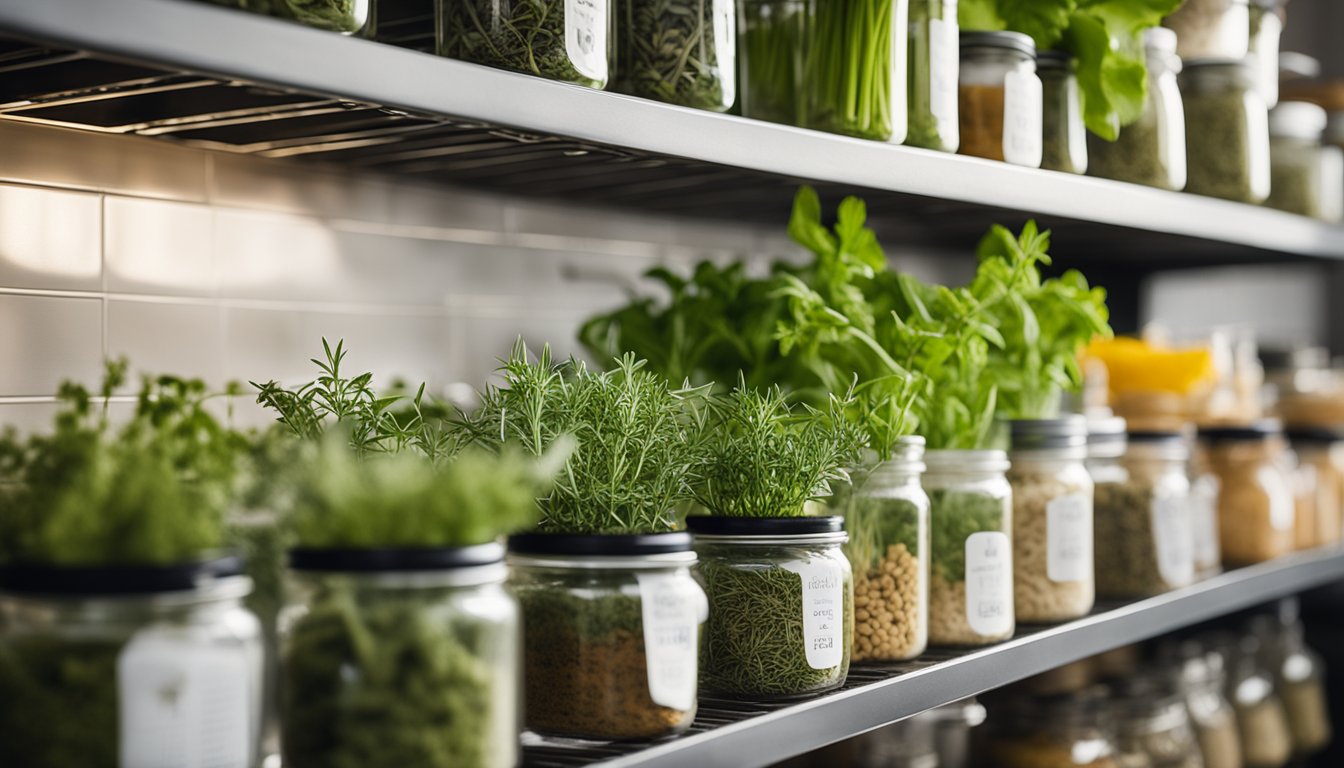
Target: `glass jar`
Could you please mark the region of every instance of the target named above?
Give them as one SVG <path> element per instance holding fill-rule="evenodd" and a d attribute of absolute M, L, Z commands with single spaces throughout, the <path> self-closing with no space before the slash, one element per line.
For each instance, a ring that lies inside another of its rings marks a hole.
<path fill-rule="evenodd" d="M 7 703 L 0 705 L 0 739 L 6 765 L 96 768 L 154 765 L 208 765 L 224 768 L 249 768 L 259 759 L 263 645 L 260 623 L 241 603 L 252 587 L 236 558 L 178 567 L 65 568 L 8 566 L 0 570 L 0 687 Z"/>
<path fill-rule="evenodd" d="M 1197 643 L 1188 642 L 1182 646 L 1183 661 L 1180 670 L 1180 680 L 1187 708 L 1203 760 L 1203 768 L 1239 768 L 1242 764 L 1239 735 L 1234 710 L 1224 694 L 1226 678 L 1221 655 L 1204 653 Z"/>
<path fill-rule="evenodd" d="M 931 720 L 934 726 L 934 736 L 939 768 L 966 768 L 970 765 L 973 731 L 986 721 L 986 709 L 974 697 L 923 712 L 919 717 Z"/>
<path fill-rule="evenodd" d="M 1281 210 L 1321 219 L 1336 220 L 1340 218 L 1340 193 L 1326 189 L 1329 184 L 1339 187 L 1344 181 L 1339 165 L 1327 158 L 1339 154 L 1338 148 L 1322 146 L 1321 136 L 1327 121 L 1326 111 L 1316 104 L 1290 101 L 1282 103 L 1271 112 L 1269 120 L 1271 140 L 1271 194 L 1264 204 Z"/>
<path fill-rule="evenodd" d="M 1280 41 L 1283 29 L 1282 6 L 1286 0 L 1252 0 L 1249 5 L 1248 53 L 1255 63 L 1257 89 L 1269 108 L 1275 107 L 1279 100 L 1279 65 Z"/>
<path fill-rule="evenodd" d="M 809 753 L 807 764 L 819 768 L 842 766 L 849 768 L 941 768 L 935 744 L 935 725 L 926 712 Z"/>
<path fill-rule="evenodd" d="M 1097 590 L 1102 597 L 1117 599 L 1148 597 L 1190 584 L 1194 578 L 1194 551 L 1190 501 L 1190 485 L 1187 473 L 1189 449 L 1181 433 L 1143 432 L 1129 434 L 1127 451 L 1118 466 L 1124 477 L 1122 482 L 1098 484 L 1095 501 L 1095 550 Z"/>
<path fill-rule="evenodd" d="M 1103 727 L 1099 700 L 1085 693 L 1045 698 L 1022 698 L 1012 703 L 1012 707 L 998 723 L 991 738 L 991 751 L 997 768 L 1119 768 L 1112 739 Z"/>
<path fill-rule="evenodd" d="M 1206 447 L 1210 468 L 1219 480 L 1218 511 L 1221 555 L 1225 565 L 1232 566 L 1262 562 L 1292 551 L 1295 509 L 1291 483 L 1278 458 L 1282 449 L 1282 432 L 1277 422 L 1266 421 L 1239 427 L 1200 428 L 1199 437 Z"/>
<path fill-rule="evenodd" d="M 928 637 L 929 501 L 920 483 L 924 442 L 921 437 L 902 438 L 887 461 L 876 462 L 876 456 L 864 467 L 850 473 L 852 483 L 839 489 L 832 501 L 833 512 L 844 516 L 849 539 L 844 550 L 854 569 L 855 633 L 852 662 L 911 660 L 926 650 Z"/>
<path fill-rule="evenodd" d="M 1303 625 L 1297 620 L 1283 626 L 1281 630 L 1281 662 L 1277 672 L 1278 690 L 1284 705 L 1293 741 L 1293 755 L 1296 760 L 1303 761 L 1324 750 L 1332 741 L 1332 722 L 1327 701 L 1324 663 L 1317 654 L 1305 645 Z"/>
<path fill-rule="evenodd" d="M 1248 55 L 1250 40 L 1250 12 L 1248 0 L 1187 0 L 1179 9 L 1164 19 L 1163 24 L 1176 32 L 1179 37 L 1178 53 L 1182 59 L 1201 58 L 1217 58 L 1242 59 Z"/>
<path fill-rule="evenodd" d="M 1340 434 L 1332 428 L 1294 427 L 1288 430 L 1287 435 L 1298 461 L 1299 469 L 1307 480 L 1305 489 L 1299 477 L 1299 500 L 1295 525 L 1295 539 L 1298 548 L 1306 548 L 1337 545 L 1341 539 L 1341 518 L 1344 514 L 1344 475 L 1335 461 L 1341 441 Z M 1308 509 L 1311 514 L 1303 515 Z"/>
<path fill-rule="evenodd" d="M 695 717 L 701 626 L 706 619 L 704 594 L 689 572 L 696 560 L 688 533 L 649 535 L 592 535 L 534 534 L 509 537 L 510 582 L 522 608 L 526 728 L 546 736 L 609 740 L 655 737 L 683 732 Z"/>
<path fill-rule="evenodd" d="M 905 144 L 947 152 L 956 152 L 959 145 L 957 87 L 960 64 L 959 49 L 958 0 L 911 0 L 909 11 L 908 110 L 908 130 Z"/>
<path fill-rule="evenodd" d="M 841 548 L 846 540 L 843 517 L 747 518 L 692 516 L 687 521 L 700 560 L 694 572 L 708 599 L 709 613 L 701 658 L 701 690 L 714 695 L 758 699 L 788 698 L 818 693 L 840 687 L 847 676 L 855 633 L 853 573 Z"/>
<path fill-rule="evenodd" d="M 1182 68 L 1181 60 L 1176 55 L 1177 35 L 1167 28 L 1152 28 L 1144 31 L 1143 37 L 1147 67 L 1148 90 L 1143 112 L 1134 123 L 1120 128 L 1116 141 L 1108 142 L 1094 134 L 1088 133 L 1088 175 L 1130 182 L 1175 191 L 1184 189 L 1187 177 L 1185 113 L 1177 76 Z"/>
<path fill-rule="evenodd" d="M 1013 574 L 1016 621 L 1041 622 L 1061 621 L 1086 615 L 1094 605 L 1095 591 L 1093 556 L 1093 483 L 1084 463 L 1087 455 L 1087 423 L 1085 417 L 1077 415 L 1045 420 L 1016 420 L 1011 422 L 1011 467 L 1007 476 L 1012 488 Z"/>
<path fill-rule="evenodd" d="M 960 129 L 959 153 L 998 160 L 1033 168 L 1040 167 L 1042 156 L 1042 84 L 1036 73 L 1036 52 L 1034 43 L 1029 36 L 1014 32 L 962 32 L 960 36 L 960 68 L 958 86 L 958 109 Z"/>
<path fill-rule="evenodd" d="M 739 61 L 741 114 L 745 117 L 790 125 L 803 125 L 799 96 L 806 11 L 805 0 L 738 0 L 741 51 Z"/>
<path fill-rule="evenodd" d="M 829 132 L 894 143 L 904 142 L 907 130 L 907 36 L 908 0 L 808 0 L 804 50 L 802 93 L 805 126 Z"/>
<path fill-rule="evenodd" d="M 1179 79 L 1185 110 L 1187 165 L 1187 192 L 1249 203 L 1261 203 L 1269 196 L 1271 184 L 1270 171 L 1268 115 L 1263 99 L 1254 90 L 1254 72 L 1249 63 L 1239 60 L 1210 59 L 1206 60 L 1186 60 Z"/>
<path fill-rule="evenodd" d="M 206 0 L 214 4 L 227 6 L 285 19 L 320 29 L 371 38 L 375 34 L 376 0 L 311 0 L 307 2 L 287 2 L 280 0 Z"/>
<path fill-rule="evenodd" d="M 1085 174 L 1088 164 L 1086 132 L 1074 59 L 1068 54 L 1057 51 L 1047 51 L 1037 54 L 1037 71 L 1042 85 L 1043 105 L 1042 155 L 1041 168 L 1076 174 Z"/>
<path fill-rule="evenodd" d="M 601 89 L 608 83 L 610 50 L 610 0 L 436 0 L 436 50 L 439 55 L 470 62 Z"/>
<path fill-rule="evenodd" d="M 736 101 L 737 15 L 736 0 L 684 0 L 677 2 L 662 0 L 614 0 L 618 23 L 615 91 L 678 105 L 720 112 L 728 110 Z"/>
<path fill-rule="evenodd" d="M 930 498 L 930 533 L 929 642 L 936 645 L 980 646 L 1011 638 L 1015 629 L 1012 550 L 1012 490 L 1005 474 L 1010 467 L 1005 452 L 995 450 L 973 451 L 942 450 L 926 452 L 923 485 Z"/>
<path fill-rule="evenodd" d="M 1222 573 L 1222 561 L 1218 515 L 1218 501 L 1221 483 L 1211 468 L 1206 447 L 1197 441 L 1192 451 L 1189 473 L 1191 479 L 1190 502 L 1194 563 L 1196 578 L 1201 580 Z"/>
<path fill-rule="evenodd" d="M 464 765 L 505 768 L 517 763 L 519 722 L 518 608 L 504 587 L 503 547 L 493 543 L 474 547 L 412 550 L 291 550 L 288 604 L 280 616 L 282 753 L 285 766 L 300 768 L 337 765 L 411 765 L 441 768 Z"/>
<path fill-rule="evenodd" d="M 1230 683 L 1231 691 L 1230 698 L 1236 712 L 1240 736 L 1244 768 L 1280 768 L 1288 763 L 1292 753 L 1292 736 L 1285 708 L 1275 692 L 1272 676 L 1259 666 L 1257 658 L 1261 647 L 1260 640 L 1252 635 L 1240 639 L 1234 650 L 1235 659 Z"/>
<path fill-rule="evenodd" d="M 1114 725 L 1118 744 L 1125 751 L 1146 754 L 1153 768 L 1204 768 L 1199 747 L 1183 697 L 1168 685 L 1153 678 L 1139 678 L 1128 680 L 1120 686 L 1113 707 Z"/>

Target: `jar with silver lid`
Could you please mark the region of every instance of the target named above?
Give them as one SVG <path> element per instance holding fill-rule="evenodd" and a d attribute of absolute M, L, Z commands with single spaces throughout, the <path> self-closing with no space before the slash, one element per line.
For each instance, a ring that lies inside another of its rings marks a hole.
<path fill-rule="evenodd" d="M 1248 62 L 1232 59 L 1186 60 L 1179 80 L 1185 107 L 1188 178 L 1185 191 L 1242 202 L 1261 203 L 1269 196 L 1271 189 L 1268 112 L 1263 99 L 1255 90 L 1254 71 Z"/>
<path fill-rule="evenodd" d="M 1135 122 L 1121 127 L 1116 141 L 1108 142 L 1092 133 L 1088 133 L 1089 175 L 1141 184 L 1178 192 L 1185 187 L 1187 176 L 1185 112 L 1177 77 L 1183 66 L 1176 53 L 1177 33 L 1165 28 L 1151 28 L 1143 32 L 1148 90 L 1143 112 Z"/>
<path fill-rule="evenodd" d="M 1036 72 L 1036 48 L 1031 37 L 1017 32 L 962 32 L 960 38 L 960 68 L 958 88 L 958 109 L 960 128 L 960 153 L 1035 168 L 1040 167 L 1042 158 L 1042 86 Z"/>

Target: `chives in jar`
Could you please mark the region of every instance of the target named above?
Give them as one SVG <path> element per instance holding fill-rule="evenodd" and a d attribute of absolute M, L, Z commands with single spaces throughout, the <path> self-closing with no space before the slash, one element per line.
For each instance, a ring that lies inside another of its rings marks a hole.
<path fill-rule="evenodd" d="M 862 138 L 899 143 L 905 140 L 907 127 L 907 105 L 906 90 L 907 0 L 807 0 L 802 89 L 804 127 Z"/>

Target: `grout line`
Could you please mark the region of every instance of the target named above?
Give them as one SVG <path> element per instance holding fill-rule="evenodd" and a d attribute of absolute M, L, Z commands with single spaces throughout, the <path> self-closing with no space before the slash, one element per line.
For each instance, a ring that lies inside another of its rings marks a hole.
<path fill-rule="evenodd" d="M 99 291 L 70 290 L 62 289 L 37 289 L 13 287 L 0 287 L 0 295 L 32 296 L 36 297 L 55 298 L 102 299 L 105 294 Z"/>
<path fill-rule="evenodd" d="M 99 228 L 97 241 L 99 245 L 100 285 L 102 294 L 100 298 L 101 320 L 101 348 L 103 359 L 109 359 L 109 303 L 106 297 L 108 285 L 107 244 L 107 224 L 108 218 L 107 213 L 108 199 L 106 194 L 101 194 L 99 200 Z"/>

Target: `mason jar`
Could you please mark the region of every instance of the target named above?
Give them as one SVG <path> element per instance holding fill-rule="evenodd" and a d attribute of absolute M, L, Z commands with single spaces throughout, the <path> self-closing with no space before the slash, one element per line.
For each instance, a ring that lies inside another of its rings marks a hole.
<path fill-rule="evenodd" d="M 1042 84 L 1043 104 L 1042 158 L 1041 167 L 1045 169 L 1084 175 L 1088 165 L 1088 152 L 1085 126 L 1075 62 L 1071 55 L 1058 51 L 1044 51 L 1037 54 L 1037 71 Z"/>
<path fill-rule="evenodd" d="M 1156 680 L 1143 677 L 1127 681 L 1120 688 L 1112 710 L 1117 741 L 1123 751 L 1147 755 L 1152 768 L 1204 768 L 1199 745 L 1183 696 L 1169 685 Z"/>
<path fill-rule="evenodd" d="M 1293 755 L 1296 760 L 1304 763 L 1330 745 L 1334 736 L 1327 692 L 1324 663 L 1319 655 L 1305 644 L 1303 623 L 1296 620 L 1281 626 L 1279 662 L 1276 682 L 1287 716 L 1293 743 Z"/>
<path fill-rule="evenodd" d="M 709 607 L 701 660 L 700 690 L 713 695 L 757 699 L 782 699 L 818 693 L 840 687 L 847 677 L 855 629 L 853 572 L 842 550 L 847 538 L 842 517 L 748 518 L 692 515 L 687 521 L 699 560 L 694 572 L 706 595 Z"/>
<path fill-rule="evenodd" d="M 803 40 L 807 8 L 804 0 L 738 0 L 740 34 L 739 38 L 740 110 L 744 117 L 789 125 L 802 125 L 800 90 L 802 78 Z"/>
<path fill-rule="evenodd" d="M 907 145 L 947 152 L 956 152 L 959 145 L 957 89 L 960 64 L 959 49 L 958 0 L 910 0 L 909 15 L 908 102 L 908 129 L 905 141 Z"/>
<path fill-rule="evenodd" d="M 1231 648 L 1224 650 L 1225 657 L 1230 657 L 1232 673 L 1229 682 L 1230 699 L 1237 715 L 1244 768 L 1281 768 L 1287 765 L 1293 753 L 1293 737 L 1286 710 L 1275 689 L 1274 673 L 1260 666 L 1261 640 L 1253 635 L 1248 635 L 1233 641 Z"/>
<path fill-rule="evenodd" d="M 371 38 L 375 34 L 376 10 L 376 0 L 343 0 L 339 2 L 286 2 L 282 0 L 206 0 L 214 4 L 227 6 L 285 19 L 316 28 L 345 34 Z"/>
<path fill-rule="evenodd" d="M 697 3 L 669 3 L 664 0 L 614 0 L 617 19 L 615 79 L 614 90 L 667 103 L 719 112 L 728 110 L 736 101 L 737 75 L 737 17 L 736 0 L 701 0 Z"/>
<path fill-rule="evenodd" d="M 843 516 L 849 539 L 843 550 L 854 568 L 855 636 L 852 658 L 854 662 L 908 660 L 924 652 L 928 637 L 929 499 L 919 482 L 923 471 L 924 438 L 915 437 L 901 438 L 889 459 L 879 462 L 874 454 L 864 466 L 850 472 L 851 483 L 837 488 L 831 502 L 832 511 Z"/>
<path fill-rule="evenodd" d="M 509 537 L 509 558 L 513 588 L 522 606 L 526 728 L 541 735 L 604 740 L 651 738 L 683 732 L 695 716 L 701 629 L 706 617 L 704 594 L 690 574 L 696 559 L 688 533 L 642 535 L 525 534 Z"/>
<path fill-rule="evenodd" d="M 0 569 L 0 686 L 6 701 L 0 708 L 0 741 L 6 765 L 99 768 L 154 765 L 207 765 L 223 768 L 250 768 L 260 757 L 263 640 L 260 623 L 241 603 L 252 588 L 237 557 L 176 566 L 92 567 L 6 566 Z"/>
<path fill-rule="evenodd" d="M 1268 107 L 1273 108 L 1279 103 L 1279 61 L 1281 37 L 1283 30 L 1282 8 L 1285 0 L 1251 0 L 1249 7 L 1248 52 L 1255 64 L 1257 89 L 1264 99 Z"/>
<path fill-rule="evenodd" d="M 1101 702 L 1094 691 L 1043 697 L 1022 697 L 1015 701 L 998 724 L 991 718 L 991 727 L 994 731 L 990 740 L 993 764 L 999 768 L 1118 768 L 1113 740 L 1101 716 Z"/>
<path fill-rule="evenodd" d="M 288 603 L 280 616 L 282 755 L 286 768 L 313 768 L 336 765 L 411 765 L 439 768 L 466 766 L 506 768 L 517 764 L 519 724 L 518 607 L 504 587 L 503 546 L 492 543 L 472 547 L 393 550 L 297 549 L 290 552 Z"/>
<path fill-rule="evenodd" d="M 1308 482 L 1299 484 L 1299 500 L 1295 525 L 1295 540 L 1298 548 L 1306 548 L 1337 545 L 1341 539 L 1341 517 L 1344 513 L 1344 476 L 1336 462 L 1341 444 L 1340 431 L 1330 428 L 1297 426 L 1288 429 L 1287 435 L 1301 471 Z"/>
<path fill-rule="evenodd" d="M 931 551 L 930 556 L 929 642 L 936 645 L 981 646 L 1011 638 L 1015 630 L 1013 576 L 1013 507 L 1012 490 L 1006 477 L 1009 465 L 1006 453 L 996 450 L 968 451 L 942 450 L 925 453 L 926 472 L 922 483 L 930 498 Z"/>
<path fill-rule="evenodd" d="M 1221 655 L 1204 653 L 1196 643 L 1188 642 L 1181 649 L 1183 658 L 1179 673 L 1180 683 L 1203 762 L 1203 768 L 1238 768 L 1242 765 L 1240 743 L 1235 712 L 1224 694 L 1226 676 Z"/>
<path fill-rule="evenodd" d="M 1015 620 L 1033 623 L 1060 621 L 1087 615 L 1095 601 L 1093 546 L 1094 485 L 1085 465 L 1087 454 L 1087 422 L 1084 416 L 1074 415 L 1052 419 L 1011 421 L 1011 467 L 1006 476 L 1012 488 L 1012 541 Z"/>
<path fill-rule="evenodd" d="M 802 89 L 804 126 L 822 131 L 899 144 L 905 140 L 907 129 L 907 41 L 908 0 L 806 0 L 807 14 L 805 28 Z"/>
<path fill-rule="evenodd" d="M 1181 59 L 1176 55 L 1177 37 L 1169 28 L 1151 28 L 1144 31 L 1143 38 L 1147 72 L 1147 94 L 1142 114 L 1134 123 L 1120 127 L 1117 140 L 1109 142 L 1092 133 L 1088 134 L 1089 175 L 1177 191 L 1186 187 L 1187 173 L 1185 112 L 1177 77 L 1182 68 Z"/>
<path fill-rule="evenodd" d="M 1282 430 L 1278 423 L 1267 420 L 1243 426 L 1200 428 L 1199 438 L 1206 448 L 1210 469 L 1218 477 L 1219 491 L 1217 503 L 1222 561 L 1228 567 L 1265 561 L 1292 551 L 1295 510 L 1291 483 L 1279 459 L 1283 446 Z"/>
<path fill-rule="evenodd" d="M 1271 192 L 1265 204 L 1271 207 L 1305 216 L 1328 220 L 1339 220 L 1344 213 L 1344 203 L 1344 167 L 1339 159 L 1340 149 L 1323 145 L 1321 137 L 1327 122 L 1327 113 L 1318 105 L 1306 102 L 1287 101 L 1278 105 L 1269 115 L 1271 143 Z"/>
<path fill-rule="evenodd" d="M 1186 145 L 1188 172 L 1186 191 L 1240 202 L 1261 203 L 1269 196 L 1271 188 L 1268 113 L 1264 101 L 1255 90 L 1254 71 L 1248 62 L 1229 59 L 1185 60 L 1179 80 L 1185 107 Z"/>
<path fill-rule="evenodd" d="M 441 56 L 600 89 L 608 84 L 611 31 L 610 0 L 435 0 L 436 30 L 436 52 Z"/>
<path fill-rule="evenodd" d="M 958 86 L 958 109 L 960 129 L 960 153 L 1036 168 L 1040 167 L 1042 158 L 1042 84 L 1036 73 L 1036 49 L 1031 37 L 1017 32 L 962 32 L 960 36 L 960 68 Z"/>
<path fill-rule="evenodd" d="M 1178 52 L 1182 59 L 1218 57 L 1216 58 L 1243 59 L 1248 55 L 1250 40 L 1250 13 L 1248 0 L 1187 0 L 1182 6 L 1164 19 L 1163 25 L 1175 31 L 1179 37 Z"/>

